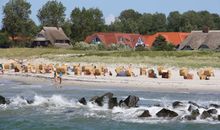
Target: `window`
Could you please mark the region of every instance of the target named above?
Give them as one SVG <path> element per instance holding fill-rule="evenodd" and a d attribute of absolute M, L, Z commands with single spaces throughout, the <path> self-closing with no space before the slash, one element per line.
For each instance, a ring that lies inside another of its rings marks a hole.
<path fill-rule="evenodd" d="M 210 48 L 206 45 L 204 44 L 202 45 L 197 49 L 201 50 L 205 50 Z"/>
<path fill-rule="evenodd" d="M 42 38 L 44 38 L 44 35 L 42 34 L 38 34 L 37 37 Z"/>
<path fill-rule="evenodd" d="M 188 45 L 187 46 L 183 46 L 185 47 L 181 50 L 194 50 Z"/>

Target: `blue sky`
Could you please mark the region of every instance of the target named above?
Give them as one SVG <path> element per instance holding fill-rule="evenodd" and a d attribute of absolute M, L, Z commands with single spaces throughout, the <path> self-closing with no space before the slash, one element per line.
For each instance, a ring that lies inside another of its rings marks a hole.
<path fill-rule="evenodd" d="M 66 8 L 66 16 L 69 17 L 72 10 L 76 7 L 80 7 L 80 8 L 84 7 L 87 8 L 96 7 L 103 11 L 104 16 L 106 20 L 106 23 L 109 23 L 115 19 L 113 18 L 118 16 L 122 10 L 129 9 L 133 9 L 142 13 L 145 12 L 150 13 L 161 12 L 166 14 L 167 15 L 172 11 L 176 11 L 184 12 L 190 10 L 200 11 L 203 10 L 207 10 L 213 13 L 217 13 L 220 14 L 220 0 L 57 0 L 62 2 Z M 31 8 L 32 12 L 31 18 L 38 24 L 39 24 L 39 22 L 36 16 L 37 12 L 48 0 L 26 0 L 32 4 Z M 3 8 L 2 7 L 10 0 L 0 0 L 0 19 L 4 18 L 2 12 Z"/>

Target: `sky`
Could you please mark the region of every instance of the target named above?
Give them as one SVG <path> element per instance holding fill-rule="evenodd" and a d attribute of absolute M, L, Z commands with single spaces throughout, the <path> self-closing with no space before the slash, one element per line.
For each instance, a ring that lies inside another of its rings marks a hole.
<path fill-rule="evenodd" d="M 120 15 L 120 12 L 126 9 L 133 9 L 141 13 L 156 13 L 154 12 L 164 13 L 167 15 L 172 11 L 178 11 L 182 13 L 187 11 L 189 10 L 193 10 L 197 11 L 206 10 L 213 13 L 217 13 L 220 14 L 220 0 L 56 0 L 62 2 L 66 8 L 66 17 L 69 18 L 72 10 L 76 7 L 78 7 L 83 8 L 81 7 L 90 8 L 99 8 L 103 12 L 106 23 L 106 24 L 110 24 L 115 18 L 116 17 Z M 35 22 L 35 23 L 39 25 L 39 22 L 36 16 L 36 15 L 38 11 L 48 0 L 27 0 L 32 6 L 31 8 L 32 12 L 31 17 Z M 3 6 L 10 0 L 0 0 L 0 18 L 2 21 L 3 15 Z M 2 26 L 2 23 L 0 23 L 0 26 Z"/>

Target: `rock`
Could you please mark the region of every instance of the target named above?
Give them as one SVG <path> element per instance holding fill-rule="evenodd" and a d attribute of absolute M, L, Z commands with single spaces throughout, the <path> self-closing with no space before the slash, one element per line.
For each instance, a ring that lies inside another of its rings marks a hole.
<path fill-rule="evenodd" d="M 183 117 L 187 120 L 196 120 L 196 117 L 191 115 L 187 115 Z"/>
<path fill-rule="evenodd" d="M 212 117 L 211 114 L 206 111 L 203 111 L 203 112 L 200 117 L 202 119 L 204 119 Z"/>
<path fill-rule="evenodd" d="M 95 103 L 99 106 L 103 106 L 103 101 L 104 101 L 103 97 L 98 97 L 95 101 Z"/>
<path fill-rule="evenodd" d="M 154 104 L 153 106 L 157 107 L 161 107 L 163 105 L 159 104 Z"/>
<path fill-rule="evenodd" d="M 148 110 L 146 110 L 139 116 L 137 117 L 151 117 L 151 116 Z"/>
<path fill-rule="evenodd" d="M 188 103 L 197 107 L 199 108 L 201 107 L 197 104 L 191 101 L 188 102 Z"/>
<path fill-rule="evenodd" d="M 175 103 L 174 101 L 172 105 L 173 107 L 174 108 L 181 107 L 185 105 L 183 103 L 179 101 L 175 101 Z"/>
<path fill-rule="evenodd" d="M 208 106 L 216 108 L 220 108 L 220 105 L 216 104 L 211 104 Z"/>
<path fill-rule="evenodd" d="M 111 97 L 113 98 L 109 98 L 108 104 L 108 108 L 111 109 L 112 109 L 116 106 L 118 106 L 117 98 L 115 97 Z"/>
<path fill-rule="evenodd" d="M 4 97 L 0 95 L 0 104 L 6 104 L 6 101 L 5 97 Z"/>
<path fill-rule="evenodd" d="M 96 96 L 95 96 L 89 100 L 93 102 L 94 102 L 99 106 L 103 106 L 104 99 L 107 97 L 109 100 L 112 96 L 113 98 L 113 93 L 109 93 L 111 92 L 107 93 L 101 96 L 102 97 Z"/>
<path fill-rule="evenodd" d="M 192 110 L 191 115 L 194 117 L 196 117 L 200 115 L 200 113 L 198 109 L 194 110 Z"/>
<path fill-rule="evenodd" d="M 218 120 L 219 122 L 220 120 L 220 115 L 217 116 Z"/>
<path fill-rule="evenodd" d="M 124 108 L 128 108 L 128 107 L 123 100 L 120 100 L 119 102 L 119 106 Z"/>
<path fill-rule="evenodd" d="M 80 103 L 84 105 L 87 105 L 87 102 L 85 98 L 84 97 L 78 100 L 79 102 Z"/>
<path fill-rule="evenodd" d="M 215 109 L 209 109 L 207 112 L 210 114 L 217 114 L 217 110 Z"/>
<path fill-rule="evenodd" d="M 191 112 L 193 109 L 191 105 L 188 107 L 188 111 Z"/>
<path fill-rule="evenodd" d="M 94 101 L 100 96 L 95 96 L 93 97 L 88 101 Z"/>
<path fill-rule="evenodd" d="M 110 92 L 106 93 L 100 97 L 105 97 L 109 98 L 109 99 L 113 97 L 114 94 Z"/>
<path fill-rule="evenodd" d="M 179 115 L 175 112 L 164 108 L 157 113 L 155 114 L 159 117 L 176 117 Z"/>
<path fill-rule="evenodd" d="M 133 96 L 134 95 L 129 95 L 124 101 L 125 104 L 129 107 L 137 107 L 137 104 L 139 100 L 139 97 Z"/>
<path fill-rule="evenodd" d="M 33 104 L 34 102 L 34 100 L 26 100 L 28 104 Z"/>

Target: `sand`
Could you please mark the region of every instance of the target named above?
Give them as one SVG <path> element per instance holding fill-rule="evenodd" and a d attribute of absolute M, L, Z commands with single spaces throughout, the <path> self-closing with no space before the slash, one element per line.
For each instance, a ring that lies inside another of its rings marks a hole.
<path fill-rule="evenodd" d="M 167 67 L 172 73 L 172 77 L 169 79 L 163 79 L 159 77 L 155 79 L 148 78 L 147 76 L 139 76 L 139 67 L 144 66 L 140 64 L 132 65 L 133 71 L 138 76 L 134 77 L 116 77 L 116 73 L 114 73 L 114 70 L 117 65 L 115 64 L 109 64 L 105 66 L 107 66 L 109 70 L 113 72 L 113 76 L 97 76 L 95 79 L 95 76 L 76 76 L 72 74 L 70 75 L 64 75 L 63 78 L 62 86 L 67 87 L 76 86 L 81 87 L 108 88 L 108 87 L 129 89 L 132 88 L 132 90 L 156 91 L 169 92 L 220 92 L 220 70 L 215 68 L 215 77 L 213 77 L 209 80 L 200 80 L 197 74 L 197 70 L 190 69 L 190 72 L 194 74 L 194 80 L 185 80 L 179 76 L 179 68 L 173 67 Z M 59 85 L 58 83 L 54 83 L 53 76 L 53 74 L 43 74 L 21 73 L 16 73 L 11 71 L 4 74 L 5 75 L 0 75 L 0 78 L 5 78 L 7 79 L 21 81 L 29 83 L 46 83 L 44 84 L 53 83 Z M 36 62 L 37 63 L 55 63 L 55 62 L 43 59 L 32 60 L 32 63 Z M 4 63 L 6 60 L 1 58 L 0 63 Z M 155 70 L 157 66 L 149 66 L 149 68 L 154 68 Z M 79 63 L 68 63 L 70 65 L 77 64 Z M 87 64 L 89 63 L 81 63 L 80 65 Z M 101 63 L 98 65 L 106 65 Z M 127 66 L 127 65 L 121 64 Z"/>

